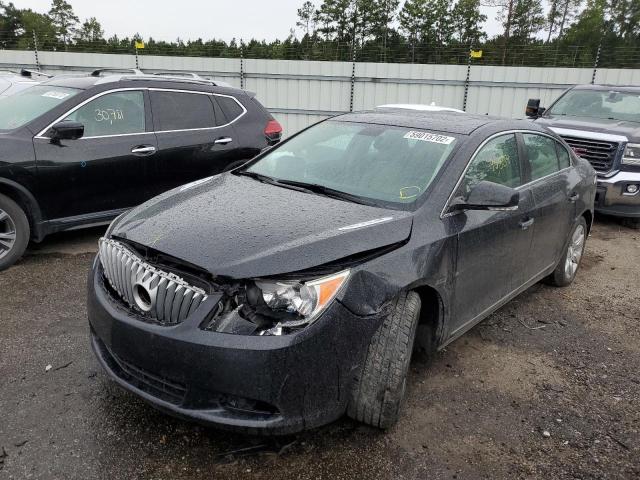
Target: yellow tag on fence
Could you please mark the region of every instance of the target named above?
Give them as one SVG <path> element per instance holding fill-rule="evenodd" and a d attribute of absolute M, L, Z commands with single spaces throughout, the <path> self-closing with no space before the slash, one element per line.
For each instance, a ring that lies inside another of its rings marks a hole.
<path fill-rule="evenodd" d="M 136 41 L 135 44 L 135 48 L 138 49 L 144 49 L 145 47 L 145 46 L 144 42 L 140 41 Z"/>
<path fill-rule="evenodd" d="M 471 50 L 470 53 L 471 58 L 482 58 L 483 52 L 482 50 Z"/>

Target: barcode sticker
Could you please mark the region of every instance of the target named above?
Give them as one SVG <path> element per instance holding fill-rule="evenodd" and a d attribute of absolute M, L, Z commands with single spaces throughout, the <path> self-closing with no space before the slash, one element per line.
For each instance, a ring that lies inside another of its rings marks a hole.
<path fill-rule="evenodd" d="M 456 138 L 432 133 L 417 131 L 410 131 L 403 137 L 407 139 L 417 140 L 448 145 L 452 143 Z"/>

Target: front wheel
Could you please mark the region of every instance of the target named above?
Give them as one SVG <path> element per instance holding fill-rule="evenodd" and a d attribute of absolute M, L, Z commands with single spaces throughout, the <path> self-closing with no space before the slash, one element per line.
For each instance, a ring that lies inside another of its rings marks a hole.
<path fill-rule="evenodd" d="M 575 279 L 584 251 L 586 245 L 587 231 L 587 225 L 584 217 L 581 217 L 572 230 L 568 244 L 562 257 L 554 272 L 548 277 L 549 283 L 555 286 L 562 287 L 570 285 Z"/>
<path fill-rule="evenodd" d="M 421 308 L 421 299 L 417 293 L 412 291 L 400 294 L 393 302 L 392 309 L 372 338 L 361 374 L 353 387 L 347 414 L 356 420 L 383 429 L 389 428 L 397 422 L 405 394 L 407 376 Z"/>
<path fill-rule="evenodd" d="M 0 271 L 6 269 L 18 260 L 22 255 L 27 247 L 30 235 L 30 229 L 28 220 L 23 210 L 12 200 L 4 195 L 0 195 Z"/>

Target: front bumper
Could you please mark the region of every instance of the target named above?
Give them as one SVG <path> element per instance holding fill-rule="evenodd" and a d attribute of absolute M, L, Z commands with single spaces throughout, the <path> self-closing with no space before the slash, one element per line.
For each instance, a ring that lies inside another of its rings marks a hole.
<path fill-rule="evenodd" d="M 143 322 L 124 307 L 105 287 L 100 262 L 95 262 L 89 279 L 88 312 L 93 350 L 108 375 L 120 385 L 156 407 L 172 415 L 206 424 L 247 433 L 286 434 L 323 425 L 341 417 L 346 409 L 352 383 L 358 374 L 371 338 L 382 317 L 357 317 L 336 300 L 314 324 L 294 335 L 266 337 L 244 336 L 203 331 L 199 327 L 217 301 L 213 296 L 181 324 L 169 328 Z"/>
<path fill-rule="evenodd" d="M 640 185 L 640 172 L 635 172 L 621 171 L 608 178 L 598 177 L 595 210 L 601 213 L 623 217 L 640 218 L 640 191 L 633 195 L 626 193 L 626 189 L 627 185 L 632 184 Z"/>

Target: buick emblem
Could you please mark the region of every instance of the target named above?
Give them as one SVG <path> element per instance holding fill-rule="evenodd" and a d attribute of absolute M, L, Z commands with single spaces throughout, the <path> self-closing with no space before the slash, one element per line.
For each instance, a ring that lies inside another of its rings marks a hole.
<path fill-rule="evenodd" d="M 133 286 L 133 295 L 136 305 L 141 311 L 146 313 L 151 311 L 155 307 L 157 294 L 157 281 L 153 287 L 152 284 L 153 276 L 149 275 L 147 279 L 142 279 L 136 282 Z"/>

